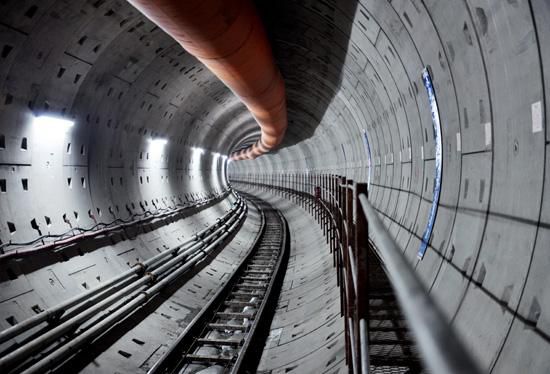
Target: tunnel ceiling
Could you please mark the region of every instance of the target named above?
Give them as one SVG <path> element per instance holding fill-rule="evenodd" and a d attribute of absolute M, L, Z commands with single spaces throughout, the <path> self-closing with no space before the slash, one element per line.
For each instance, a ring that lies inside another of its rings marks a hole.
<path fill-rule="evenodd" d="M 550 4 L 547 0 L 275 1 L 260 0 L 256 2 L 266 25 L 278 65 L 286 82 L 289 128 L 282 148 L 256 160 L 230 163 L 230 173 L 235 179 L 246 173 L 327 172 L 370 183 L 370 199 L 385 218 L 385 223 L 484 367 L 500 372 L 543 368 L 550 334 L 550 294 L 548 290 L 550 201 L 545 191 L 549 183 L 547 113 L 550 97 Z M 0 199 L 0 239 L 4 243 L 37 237 L 30 220 L 37 219 L 43 228 L 51 217 L 50 232 L 64 231 L 63 214 L 72 213 L 81 226 L 94 224 L 86 211 L 109 212 L 116 218 L 130 214 L 140 202 L 184 200 L 184 192 L 207 193 L 225 188 L 220 164 L 208 153 L 208 162 L 194 163 L 191 146 L 225 154 L 258 140 L 259 129 L 245 107 L 215 77 L 164 33 L 124 1 L 5 0 L 0 2 L 0 180 L 3 184 Z M 433 198 L 435 143 L 430 109 L 421 74 L 427 66 L 432 76 L 441 119 L 443 156 L 441 198 L 428 252 L 422 261 L 415 259 Z M 32 116 L 45 112 L 74 117 L 76 124 L 62 144 L 40 144 L 30 124 Z M 168 147 L 158 163 L 147 159 L 147 139 L 168 138 Z M 81 184 L 78 191 L 68 183 L 69 178 Z"/>
<path fill-rule="evenodd" d="M 230 141 L 229 135 L 240 125 L 237 121 L 250 122 L 251 116 L 242 115 L 244 108 L 223 84 L 163 32 L 124 1 L 68 1 L 23 2 L 7 1 L 1 3 L 2 51 L 1 76 L 4 94 L 2 117 L 4 135 L 10 138 L 25 133 L 26 115 L 46 112 L 74 117 L 79 125 L 77 131 L 90 138 L 99 139 L 106 150 L 133 147 L 127 143 L 128 137 L 138 140 L 147 136 L 169 138 L 173 143 L 203 147 L 226 154 Z"/>

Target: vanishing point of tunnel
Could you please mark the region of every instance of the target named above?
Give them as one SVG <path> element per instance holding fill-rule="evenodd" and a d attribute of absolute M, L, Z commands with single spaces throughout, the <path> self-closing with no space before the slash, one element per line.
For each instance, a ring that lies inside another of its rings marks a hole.
<path fill-rule="evenodd" d="M 0 373 L 205 373 L 329 373 L 411 374 L 550 373 L 550 139 L 548 113 L 550 106 L 550 0 L 0 0 Z"/>

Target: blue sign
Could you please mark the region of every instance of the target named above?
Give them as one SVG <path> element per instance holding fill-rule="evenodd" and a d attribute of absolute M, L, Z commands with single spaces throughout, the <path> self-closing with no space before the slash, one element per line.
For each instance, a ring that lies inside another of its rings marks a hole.
<path fill-rule="evenodd" d="M 370 186 L 372 167 L 372 162 L 370 144 L 369 145 L 367 130 L 363 128 L 363 132 L 365 145 L 367 152 L 367 165 L 368 169 L 367 190 L 370 190 Z"/>
<path fill-rule="evenodd" d="M 418 253 L 418 258 L 422 259 L 428 246 L 436 216 L 438 207 L 441 187 L 442 171 L 442 153 L 441 128 L 439 112 L 432 80 L 427 67 L 422 72 L 422 79 L 427 92 L 430 108 L 433 126 L 433 131 L 435 143 L 435 180 L 433 188 L 433 199 L 426 227 L 422 237 L 422 241 Z"/>

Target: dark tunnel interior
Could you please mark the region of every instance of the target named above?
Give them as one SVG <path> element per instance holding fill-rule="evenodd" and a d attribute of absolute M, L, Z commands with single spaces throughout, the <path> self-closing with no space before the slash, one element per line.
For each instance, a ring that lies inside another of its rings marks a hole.
<path fill-rule="evenodd" d="M 273 151 L 249 160 L 231 160 L 231 154 L 256 144 L 262 135 L 256 119 L 238 97 L 203 64 L 126 0 L 0 0 L 0 330 L 5 331 L 128 272 L 151 277 L 152 284 L 161 284 L 171 273 L 157 274 L 142 264 L 194 240 L 211 243 L 198 233 L 211 227 L 224 228 L 223 244 L 183 258 L 190 264 L 186 272 L 132 311 L 47 367 L 51 372 L 148 373 L 231 278 L 280 213 L 288 225 L 288 261 L 271 321 L 266 326 L 266 341 L 257 355 L 259 373 L 357 373 L 347 358 L 347 319 L 341 315 L 341 287 L 324 228 L 300 201 L 331 175 L 365 185 L 370 203 L 427 292 L 483 373 L 545 373 L 550 371 L 550 193 L 548 110 L 550 106 L 550 2 L 546 0 L 262 0 L 254 1 L 286 88 L 288 126 L 283 142 Z M 21 334 L 4 339 L 0 333 L 0 372 L 46 372 L 40 364 L 62 349 L 64 342 L 86 336 L 135 299 L 113 298 L 112 303 L 94 312 L 95 318 L 63 332 L 29 353 L 21 348 L 78 314 L 69 308 Z M 229 373 L 201 365 L 179 373 Z M 149 288 L 133 288 L 136 298 L 149 293 Z M 90 296 L 86 308 L 104 305 Z M 371 373 L 417 373 L 381 369 Z M 370 223 L 368 237 L 376 248 Z"/>

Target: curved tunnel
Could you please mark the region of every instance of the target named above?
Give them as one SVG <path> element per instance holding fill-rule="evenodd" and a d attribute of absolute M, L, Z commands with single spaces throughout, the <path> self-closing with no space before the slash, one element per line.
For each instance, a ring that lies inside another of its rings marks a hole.
<path fill-rule="evenodd" d="M 255 176 L 284 176 L 302 174 L 337 174 L 369 185 L 369 199 L 432 296 L 484 371 L 496 373 L 543 373 L 550 369 L 550 255 L 550 202 L 544 190 L 549 187 L 547 113 L 550 97 L 550 4 L 547 0 L 381 1 L 256 1 L 287 90 L 288 126 L 283 143 L 275 151 L 252 160 L 228 162 L 227 155 L 257 143 L 261 132 L 252 115 L 233 93 L 206 68 L 164 32 L 125 1 L 113 0 L 61 1 L 6 0 L 0 3 L 0 244 L 3 254 L 48 242 L 44 235 L 81 235 L 98 226 L 203 202 L 205 206 L 181 217 L 96 245 L 82 246 L 67 254 L 32 255 L 1 264 L 0 328 L 5 329 L 73 295 L 127 268 L 132 261 L 158 253 L 214 221 L 232 206 L 231 179 Z M 133 331 L 159 331 L 159 337 L 134 348 L 123 348 L 132 333 L 114 338 L 94 353 L 94 363 L 79 368 L 91 372 L 146 372 L 167 338 L 183 328 L 176 312 L 163 304 L 149 324 L 132 325 Z M 284 212 L 299 249 L 290 269 L 313 283 L 322 272 L 329 287 L 317 298 L 338 310 L 335 281 L 324 255 L 314 256 L 321 234 L 304 211 L 271 193 L 262 196 Z M 258 212 L 249 207 L 249 217 L 231 243 L 232 249 L 210 267 L 229 271 L 257 235 Z M 321 346 L 293 360 L 281 359 L 272 371 L 316 372 L 345 370 L 342 354 L 330 365 L 310 359 L 327 347 Z M 179 304 L 190 314 L 204 301 L 220 281 L 203 274 L 202 284 L 179 298 Z M 304 314 L 295 319 L 309 322 L 292 333 L 299 338 L 319 330 L 341 332 L 340 324 L 326 327 L 324 314 Z M 44 131 L 36 125 L 36 118 L 47 113 L 75 121 L 71 128 Z M 440 139 L 435 129 L 423 72 L 429 73 L 439 112 Z M 417 258 L 434 204 L 438 208 L 423 258 Z M 288 351 L 300 349 L 301 339 L 289 339 Z M 437 189 L 436 166 L 440 161 L 441 179 Z"/>

